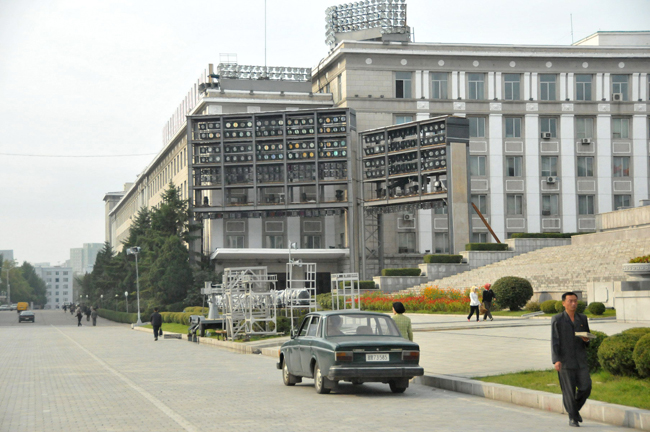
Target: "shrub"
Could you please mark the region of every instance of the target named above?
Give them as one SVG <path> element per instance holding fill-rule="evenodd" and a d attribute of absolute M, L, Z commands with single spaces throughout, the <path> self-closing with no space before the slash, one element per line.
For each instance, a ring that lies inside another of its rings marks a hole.
<path fill-rule="evenodd" d="M 530 301 L 525 305 L 524 309 L 530 312 L 536 312 L 541 310 L 540 305 L 538 302 L 532 301 Z"/>
<path fill-rule="evenodd" d="M 635 346 L 633 353 L 633 358 L 638 374 L 642 377 L 650 377 L 650 332 L 640 338 Z"/>
<path fill-rule="evenodd" d="M 598 370 L 602 367 L 599 361 L 598 356 L 598 352 L 599 348 L 604 340 L 608 337 L 605 333 L 598 331 L 593 330 L 590 332 L 597 337 L 589 341 L 586 350 L 587 354 L 587 358 L 590 372 L 594 372 Z"/>
<path fill-rule="evenodd" d="M 577 302 L 577 312 L 580 313 L 584 313 L 585 309 L 586 311 L 587 303 L 581 300 Z"/>
<path fill-rule="evenodd" d="M 420 268 L 400 268 L 394 269 L 391 268 L 387 269 L 382 269 L 382 276 L 420 276 L 421 272 Z"/>
<path fill-rule="evenodd" d="M 540 308 L 544 313 L 548 314 L 552 314 L 556 313 L 556 311 L 555 307 L 556 301 L 554 300 L 548 300 L 543 302 L 540 306 Z"/>
<path fill-rule="evenodd" d="M 565 309 L 561 301 L 557 300 L 559 301 L 555 301 L 555 311 L 558 313 L 560 313 L 564 311 Z"/>
<path fill-rule="evenodd" d="M 589 304 L 587 308 L 590 313 L 594 315 L 601 315 L 605 312 L 606 308 L 604 304 L 600 302 L 593 302 Z"/>
<path fill-rule="evenodd" d="M 166 306 L 165 309 L 166 311 L 175 312 L 183 312 L 183 311 L 185 307 L 186 306 L 184 302 L 176 302 L 178 303 L 173 303 Z"/>
<path fill-rule="evenodd" d="M 374 281 L 372 280 L 365 280 L 363 281 L 359 281 L 359 287 L 361 290 L 365 290 L 376 289 L 376 285 Z"/>
<path fill-rule="evenodd" d="M 636 328 L 631 328 L 623 331 L 622 334 L 628 334 L 635 335 L 641 337 L 645 336 L 645 335 L 650 333 L 650 328 L 646 327 L 634 327 Z"/>
<path fill-rule="evenodd" d="M 633 357 L 633 353 L 635 346 L 641 337 L 634 334 L 616 334 L 605 339 L 600 346 L 598 350 L 598 359 L 601 366 L 608 372 L 614 375 L 633 376 L 637 375 L 635 363 Z"/>
<path fill-rule="evenodd" d="M 430 254 L 424 256 L 424 263 L 460 263 L 462 260 L 462 255 L 438 254 Z"/>
<path fill-rule="evenodd" d="M 529 281 L 523 278 L 515 277 L 502 277 L 495 282 L 491 287 L 500 306 L 505 308 L 506 307 L 513 311 L 519 310 L 522 307 L 530 300 L 533 295 L 533 289 Z"/>
<path fill-rule="evenodd" d="M 630 259 L 629 263 L 650 263 L 650 255 L 644 255 L 646 256 L 641 256 Z"/>
<path fill-rule="evenodd" d="M 207 307 L 203 307 L 195 306 L 193 307 L 188 307 L 184 308 L 183 312 L 187 312 L 195 314 L 202 314 L 207 315 L 208 311 L 209 313 L 209 308 Z"/>
<path fill-rule="evenodd" d="M 508 250 L 508 243 L 469 243 L 465 245 L 465 250 L 470 251 L 504 251 Z"/>
<path fill-rule="evenodd" d="M 137 322 L 137 313 L 131 313 L 121 312 L 105 309 L 98 309 L 97 311 L 99 316 L 106 319 L 117 322 L 123 323 L 127 323 L 129 324 Z"/>
<path fill-rule="evenodd" d="M 324 293 L 322 294 L 318 294 L 316 297 L 317 304 L 323 309 L 329 310 L 332 309 L 332 297 L 331 293 Z"/>

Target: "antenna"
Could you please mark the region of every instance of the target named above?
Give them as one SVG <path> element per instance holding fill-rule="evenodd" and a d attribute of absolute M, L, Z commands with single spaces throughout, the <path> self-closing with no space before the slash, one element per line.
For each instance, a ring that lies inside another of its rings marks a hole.
<path fill-rule="evenodd" d="M 266 9 L 267 4 L 267 0 L 264 0 L 264 34 L 265 60 L 264 58 L 265 73 L 266 75 L 267 67 L 267 7 Z"/>
<path fill-rule="evenodd" d="M 571 30 L 571 39 L 573 45 L 574 42 L 573 25 L 572 18 L 572 14 L 570 14 Z"/>

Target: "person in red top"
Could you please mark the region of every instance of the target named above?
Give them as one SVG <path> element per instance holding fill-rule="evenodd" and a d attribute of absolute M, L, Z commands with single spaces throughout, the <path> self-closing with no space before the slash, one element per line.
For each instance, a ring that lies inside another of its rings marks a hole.
<path fill-rule="evenodd" d="M 491 289 L 491 284 L 487 283 L 484 287 L 485 288 L 482 294 L 482 299 L 483 305 L 485 309 L 485 313 L 482 321 L 486 321 L 489 315 L 490 320 L 493 321 L 493 316 L 492 318 L 491 310 L 492 302 L 496 297 L 494 293 Z"/>

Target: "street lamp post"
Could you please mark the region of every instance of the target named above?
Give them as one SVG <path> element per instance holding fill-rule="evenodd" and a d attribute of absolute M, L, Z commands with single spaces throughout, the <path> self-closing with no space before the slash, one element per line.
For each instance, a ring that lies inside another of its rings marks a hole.
<path fill-rule="evenodd" d="M 125 291 L 124 295 L 125 295 L 126 311 L 128 314 L 128 291 Z"/>
<path fill-rule="evenodd" d="M 135 255 L 136 271 L 136 276 L 137 298 L 137 312 L 138 316 L 137 319 L 137 324 L 142 325 L 140 313 L 140 309 L 139 286 L 139 278 L 138 259 L 138 255 L 142 249 L 136 246 L 127 249 L 127 254 Z"/>
<path fill-rule="evenodd" d="M 117 310 L 118 294 L 115 294 L 115 311 L 117 311 Z"/>
<path fill-rule="evenodd" d="M 103 305 L 103 295 L 104 294 L 100 295 L 100 309 Z"/>

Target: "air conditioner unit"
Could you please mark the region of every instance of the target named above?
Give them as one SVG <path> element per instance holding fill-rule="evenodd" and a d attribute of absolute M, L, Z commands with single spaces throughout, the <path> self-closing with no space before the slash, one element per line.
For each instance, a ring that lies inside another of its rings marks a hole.
<path fill-rule="evenodd" d="M 541 134 L 541 138 L 544 139 L 550 139 L 551 137 L 551 133 L 549 132 L 542 132 Z"/>
<path fill-rule="evenodd" d="M 411 221 L 415 219 L 415 215 L 414 214 L 410 214 L 406 213 L 408 214 L 404 214 L 403 219 L 405 221 Z"/>
<path fill-rule="evenodd" d="M 589 138 L 582 138 L 581 140 L 581 144 L 591 144 L 591 139 Z"/>
<path fill-rule="evenodd" d="M 552 184 L 556 183 L 557 179 L 557 177 L 552 176 L 548 176 L 546 179 L 546 183 L 551 184 Z"/>
<path fill-rule="evenodd" d="M 623 94 L 621 93 L 613 93 L 612 96 L 612 100 L 615 101 L 623 101 Z"/>

